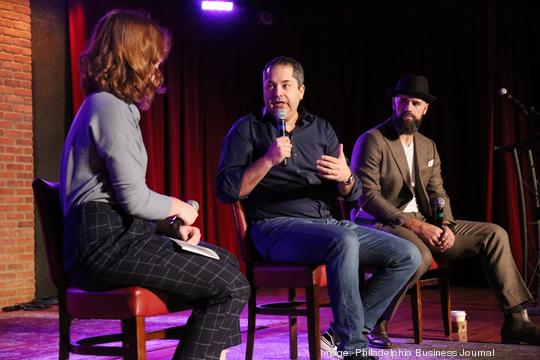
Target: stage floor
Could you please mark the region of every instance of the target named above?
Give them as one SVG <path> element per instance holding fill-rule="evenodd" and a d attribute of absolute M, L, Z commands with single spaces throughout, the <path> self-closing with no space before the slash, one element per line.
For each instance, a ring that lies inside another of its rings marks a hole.
<path fill-rule="evenodd" d="M 408 296 L 389 325 L 389 333 L 396 346 L 392 351 L 388 350 L 375 352 L 382 359 L 540 359 L 540 347 L 521 345 L 501 345 L 499 332 L 503 317 L 499 309 L 491 290 L 483 288 L 452 287 L 452 309 L 467 311 L 467 342 L 460 341 L 457 333 L 448 338 L 444 336 L 438 291 L 434 289 L 423 289 L 424 343 L 420 346 L 413 343 L 413 335 L 409 297 Z M 54 305 L 51 309 L 35 311 L 20 311 L 0 313 L 0 359 L 57 359 L 58 339 L 57 309 Z M 258 316 L 254 359 L 289 359 L 287 324 L 287 319 L 283 317 Z M 92 320 L 94 321 L 75 321 L 72 336 L 75 340 L 78 336 L 118 329 L 118 322 Z M 148 343 L 148 359 L 157 360 L 171 359 L 176 344 L 172 341 L 152 341 Z M 149 328 L 181 323 L 190 313 L 182 313 L 181 315 L 158 317 L 146 322 Z M 299 359 L 308 359 L 307 340 L 305 332 L 306 320 L 299 318 Z M 263 291 L 258 303 L 262 303 L 284 298 L 285 292 Z M 245 343 L 229 350 L 228 359 L 233 360 L 245 359 Z M 333 317 L 329 308 L 321 308 L 321 327 L 324 331 Z M 244 340 L 247 326 L 247 313 L 245 309 L 241 318 L 242 335 Z M 98 357 L 71 355 L 69 359 L 97 359 Z M 531 316 L 531 320 L 540 325 L 540 316 Z"/>

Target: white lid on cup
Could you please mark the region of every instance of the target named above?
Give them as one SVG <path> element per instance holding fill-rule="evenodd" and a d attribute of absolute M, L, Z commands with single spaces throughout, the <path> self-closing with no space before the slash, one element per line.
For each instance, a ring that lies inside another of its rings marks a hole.
<path fill-rule="evenodd" d="M 466 316 L 466 312 L 461 310 L 454 310 L 456 311 L 451 311 L 451 315 L 452 319 L 455 319 L 455 321 L 465 321 Z"/>

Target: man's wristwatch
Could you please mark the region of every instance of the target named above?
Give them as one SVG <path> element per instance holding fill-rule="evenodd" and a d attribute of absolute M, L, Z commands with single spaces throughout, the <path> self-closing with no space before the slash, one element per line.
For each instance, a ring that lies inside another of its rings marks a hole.
<path fill-rule="evenodd" d="M 453 223 L 446 223 L 444 224 L 443 225 L 443 226 L 447 226 L 452 232 L 453 233 L 455 234 L 456 232 L 455 228 L 455 224 Z"/>
<path fill-rule="evenodd" d="M 344 182 L 345 185 L 349 185 L 353 182 L 354 178 L 352 171 L 351 174 L 349 178 Z"/>

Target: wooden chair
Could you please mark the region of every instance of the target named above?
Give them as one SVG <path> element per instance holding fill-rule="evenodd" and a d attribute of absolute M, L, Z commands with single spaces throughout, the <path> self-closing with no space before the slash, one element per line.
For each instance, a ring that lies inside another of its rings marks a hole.
<path fill-rule="evenodd" d="M 86 291 L 68 284 L 67 275 L 63 268 L 62 242 L 63 226 L 63 216 L 60 205 L 58 183 L 50 182 L 38 178 L 33 181 L 34 194 L 41 222 L 50 273 L 53 281 L 57 288 L 59 303 L 60 338 L 59 359 L 68 359 L 70 353 L 86 355 L 121 356 L 128 359 L 146 359 L 146 341 L 153 339 L 179 339 L 183 326 L 174 327 L 147 333 L 145 331 L 145 318 L 188 309 L 179 302 L 163 293 L 154 292 L 142 287 L 132 287 L 120 288 L 107 291 Z M 84 338 L 72 343 L 70 339 L 70 327 L 73 319 L 112 319 L 121 321 L 121 333 Z M 100 344 L 109 343 L 121 340 L 122 346 L 100 346 Z"/>
<path fill-rule="evenodd" d="M 247 224 L 244 211 L 240 201 L 231 205 L 236 227 L 236 236 L 242 257 L 246 265 L 246 274 L 251 286 L 251 293 L 248 305 L 248 330 L 245 360 L 251 360 L 253 356 L 256 319 L 256 314 L 277 315 L 289 316 L 290 359 L 297 359 L 297 316 L 307 316 L 309 352 L 311 360 L 321 360 L 320 339 L 319 306 L 329 304 L 328 298 L 319 298 L 320 287 L 326 286 L 326 270 L 325 265 L 313 266 L 266 262 L 262 260 L 247 238 Z M 288 302 L 266 304 L 257 306 L 256 301 L 257 292 L 258 288 L 288 288 Z M 305 302 L 296 300 L 296 288 L 303 288 L 305 292 Z"/>
<path fill-rule="evenodd" d="M 451 336 L 451 330 L 450 316 L 451 310 L 451 302 L 449 284 L 449 273 L 447 267 L 440 267 L 434 259 L 430 268 L 411 288 L 408 292 L 411 296 L 411 305 L 414 336 L 414 340 L 416 344 L 421 344 L 423 340 L 422 306 L 422 295 L 421 288 L 428 286 L 438 286 L 440 293 L 440 300 L 442 315 L 445 336 Z"/>

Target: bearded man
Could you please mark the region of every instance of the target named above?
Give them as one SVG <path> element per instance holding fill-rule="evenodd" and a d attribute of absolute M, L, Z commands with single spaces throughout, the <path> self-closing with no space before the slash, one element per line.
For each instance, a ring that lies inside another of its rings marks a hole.
<path fill-rule="evenodd" d="M 419 279 L 430 267 L 433 258 L 442 263 L 473 256 L 479 256 L 488 282 L 495 293 L 505 317 L 501 330 L 502 343 L 528 343 L 540 346 L 540 330 L 529 319 L 522 305 L 529 301 L 532 297 L 517 269 L 512 255 L 507 232 L 499 226 L 491 223 L 455 220 L 452 213 L 449 199 L 445 191 L 441 174 L 441 162 L 435 143 L 417 131 L 430 105 L 437 99 L 429 91 L 428 79 L 419 75 L 405 74 L 400 77 L 396 87 L 387 92 L 392 98 L 393 115 L 385 122 L 366 132 L 357 139 L 353 152 L 351 167 L 364 186 L 358 202 L 359 207 L 353 214 L 355 222 L 396 235 L 413 243 L 420 251 L 422 258 L 421 265 L 408 284 L 390 305 L 368 336 L 370 346 L 388 348 L 393 346 L 387 333 L 387 323 L 404 296 L 405 291 Z"/>

